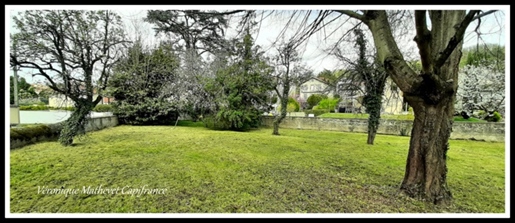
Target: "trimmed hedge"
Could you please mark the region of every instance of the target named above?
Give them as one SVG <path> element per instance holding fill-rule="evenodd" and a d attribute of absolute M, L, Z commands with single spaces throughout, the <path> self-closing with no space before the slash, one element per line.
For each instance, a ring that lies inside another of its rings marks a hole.
<path fill-rule="evenodd" d="M 19 109 L 22 110 L 32 110 L 36 111 L 37 110 L 61 110 L 74 111 L 75 109 L 75 107 L 52 107 L 45 105 L 28 105 L 26 106 L 19 106 Z"/>
<path fill-rule="evenodd" d="M 97 105 L 93 108 L 94 113 L 95 112 L 112 112 L 113 110 L 113 109 L 112 105 L 108 104 L 99 104 Z"/>
<path fill-rule="evenodd" d="M 60 132 L 62 128 L 62 123 L 55 123 L 57 124 L 42 125 L 44 124 L 34 126 L 20 127 L 16 127 L 10 128 L 10 147 L 11 149 L 38 142 L 45 141 L 49 141 L 56 140 L 59 136 Z"/>
<path fill-rule="evenodd" d="M 45 105 L 29 105 L 23 106 L 19 106 L 20 110 L 31 110 L 35 111 L 40 110 L 59 110 L 74 111 L 75 109 L 75 107 L 52 107 Z M 100 105 L 96 105 L 94 109 L 91 111 L 98 112 L 112 112 L 113 110 L 112 105 L 106 104 L 98 104 Z"/>

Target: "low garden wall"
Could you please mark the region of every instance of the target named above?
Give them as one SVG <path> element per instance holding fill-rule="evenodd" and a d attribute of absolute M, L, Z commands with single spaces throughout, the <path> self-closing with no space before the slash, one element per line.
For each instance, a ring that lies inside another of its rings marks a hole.
<path fill-rule="evenodd" d="M 329 118 L 307 117 L 286 117 L 282 122 L 280 127 L 285 128 L 297 129 L 322 130 L 352 132 L 361 132 L 366 133 L 368 123 L 367 119 L 343 119 Z M 505 141 L 505 123 L 479 122 L 454 122 L 453 126 L 453 130 L 451 134 L 451 139 L 469 139 L 489 141 Z M 413 121 L 409 120 L 385 120 L 381 119 L 378 130 L 378 134 L 399 135 L 409 136 L 411 132 Z M 272 127 L 273 125 L 273 117 L 267 116 L 262 116 L 262 125 Z"/>
<path fill-rule="evenodd" d="M 47 141 L 52 141 L 57 140 L 58 137 L 62 128 L 62 123 L 55 123 L 57 124 L 39 125 L 23 127 L 12 127 L 10 130 L 10 149 L 14 149 L 30 144 L 38 142 Z M 118 126 L 118 118 L 115 116 L 104 116 L 102 117 L 98 117 L 90 118 L 87 120 L 85 128 L 86 132 L 94 131 L 110 127 Z"/>

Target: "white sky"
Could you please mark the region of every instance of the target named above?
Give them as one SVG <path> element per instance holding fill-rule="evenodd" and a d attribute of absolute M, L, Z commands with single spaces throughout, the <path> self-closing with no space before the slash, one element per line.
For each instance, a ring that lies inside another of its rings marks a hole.
<path fill-rule="evenodd" d="M 436 9 L 440 9 L 443 7 L 446 9 L 479 9 L 483 10 L 494 9 L 503 9 L 508 12 L 498 13 L 482 18 L 482 22 L 479 30 L 482 33 L 480 42 L 494 43 L 505 45 L 505 40 L 509 32 L 505 32 L 506 26 L 509 22 L 507 14 L 509 14 L 509 8 L 500 6 L 468 6 L 464 5 L 452 6 L 437 6 L 433 5 L 419 6 L 373 6 L 365 5 L 361 6 L 351 5 L 315 5 L 293 6 L 260 5 L 256 6 L 246 5 L 241 6 L 233 5 L 216 6 L 182 5 L 167 5 L 159 6 L 151 5 L 147 6 L 143 5 L 120 5 L 116 6 L 108 5 L 96 6 L 92 5 L 82 6 L 36 6 L 26 6 L 28 5 L 18 6 L 6 6 L 6 18 L 10 14 L 7 12 L 31 9 L 110 9 L 114 10 L 122 16 L 128 29 L 131 29 L 133 21 L 139 22 L 146 40 L 153 43 L 157 42 L 151 24 L 141 21 L 146 15 L 146 10 L 153 9 L 210 9 L 227 10 L 244 9 L 283 10 L 306 9 L 312 10 L 321 9 Z M 325 69 L 333 70 L 341 67 L 339 61 L 335 60 L 333 56 L 328 56 L 325 50 L 331 46 L 356 21 L 352 19 L 346 24 L 342 26 L 328 39 L 324 41 L 324 36 L 335 30 L 335 27 L 340 25 L 346 16 L 343 16 L 339 21 L 318 32 L 310 38 L 303 47 L 305 47 L 302 55 L 304 63 L 310 67 L 316 74 Z M 280 19 L 270 16 L 262 22 L 259 30 L 258 37 L 254 36 L 256 43 L 262 47 L 268 55 L 272 55 L 277 51 L 269 45 L 277 39 L 278 35 L 286 23 L 286 19 Z M 415 34 L 405 36 L 406 43 L 398 44 L 403 52 L 411 51 L 413 55 L 418 56 L 415 42 L 411 40 Z M 478 42 L 477 35 L 472 31 L 476 28 L 477 20 L 468 29 L 465 37 L 464 46 L 470 46 L 474 45 Z M 42 79 L 35 80 L 29 73 L 30 71 L 23 70 L 18 72 L 21 77 L 25 77 L 29 83 L 35 82 Z M 6 49 L 8 49 L 9 32 L 15 32 L 15 29 L 10 28 L 6 33 Z M 6 27 L 11 27 L 9 16 L 6 20 Z M 293 33 L 297 27 L 292 27 L 288 33 Z M 135 33 L 129 30 L 129 34 Z M 230 30 L 227 33 L 235 33 Z M 346 47 L 353 49 L 351 45 Z M 9 71 L 10 75 L 12 75 L 12 71 Z"/>

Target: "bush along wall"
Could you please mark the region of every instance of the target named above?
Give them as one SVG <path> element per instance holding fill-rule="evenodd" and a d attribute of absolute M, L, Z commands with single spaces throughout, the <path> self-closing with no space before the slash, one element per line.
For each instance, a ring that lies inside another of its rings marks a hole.
<path fill-rule="evenodd" d="M 54 141 L 58 139 L 60 132 L 62 128 L 62 123 L 56 123 L 58 124 L 41 125 L 22 127 L 17 128 L 17 127 L 10 129 L 10 149 L 18 148 L 26 145 L 38 142 L 50 141 Z"/>
<path fill-rule="evenodd" d="M 15 127 L 10 127 L 10 149 L 14 149 L 22 147 L 31 144 L 39 142 L 52 141 L 56 141 L 59 137 L 61 131 L 63 127 L 63 122 L 59 123 L 53 124 L 40 124 L 31 126 Z M 118 125 L 118 118 L 115 116 L 102 116 L 104 117 L 89 118 L 86 122 L 85 128 L 86 132 L 98 130 Z"/>

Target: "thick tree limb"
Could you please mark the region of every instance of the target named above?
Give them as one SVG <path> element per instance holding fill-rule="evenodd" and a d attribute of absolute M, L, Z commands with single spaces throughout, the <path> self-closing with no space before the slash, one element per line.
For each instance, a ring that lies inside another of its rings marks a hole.
<path fill-rule="evenodd" d="M 480 12 L 480 10 L 470 10 L 461 23 L 457 25 L 455 34 L 450 40 L 443 52 L 442 51 L 440 55 L 436 61 L 435 67 L 441 67 L 445 62 L 459 43 L 463 40 L 464 34 L 468 26 L 474 18 L 474 15 Z"/>
<path fill-rule="evenodd" d="M 427 27 L 426 14 L 426 10 L 416 10 L 415 13 L 416 36 L 414 39 L 419 49 L 419 53 L 421 57 L 422 65 L 424 73 L 431 73 L 431 57 L 430 53 L 431 33 Z"/>
<path fill-rule="evenodd" d="M 479 14 L 472 19 L 472 21 L 480 18 L 493 13 L 499 10 L 489 10 L 489 11 Z"/>

